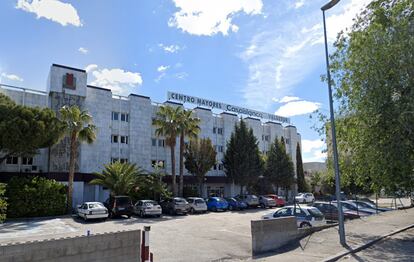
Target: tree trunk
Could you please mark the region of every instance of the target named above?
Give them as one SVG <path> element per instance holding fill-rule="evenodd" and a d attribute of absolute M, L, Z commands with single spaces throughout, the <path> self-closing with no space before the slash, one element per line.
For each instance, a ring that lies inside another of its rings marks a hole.
<path fill-rule="evenodd" d="M 67 196 L 67 210 L 68 214 L 72 214 L 73 196 L 73 185 L 75 169 L 76 151 L 77 151 L 76 140 L 76 134 L 74 133 L 73 132 L 70 138 L 70 150 L 69 171 L 68 183 Z"/>
<path fill-rule="evenodd" d="M 171 153 L 171 162 L 172 168 L 171 166 L 172 183 L 172 188 L 173 196 L 176 197 L 177 195 L 176 177 L 175 168 L 175 147 L 170 147 Z"/>
<path fill-rule="evenodd" d="M 243 185 L 240 185 L 240 195 L 243 195 Z"/>
<path fill-rule="evenodd" d="M 179 182 L 179 196 L 182 197 L 183 197 L 184 175 L 184 154 L 185 148 L 184 135 L 182 131 L 180 138 L 180 144 L 179 161 L 180 161 L 179 166 L 179 177 L 180 175 Z"/>

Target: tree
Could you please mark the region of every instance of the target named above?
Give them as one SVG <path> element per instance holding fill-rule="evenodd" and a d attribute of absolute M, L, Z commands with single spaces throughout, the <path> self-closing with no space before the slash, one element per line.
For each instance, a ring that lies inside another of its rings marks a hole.
<path fill-rule="evenodd" d="M 255 183 L 260 175 L 263 173 L 263 163 L 260 154 L 257 140 L 253 133 L 253 130 L 248 128 L 245 122 L 241 119 L 239 123 L 235 125 L 235 129 L 231 136 L 230 140 L 228 141 L 223 163 L 227 177 L 240 186 L 240 194 L 242 194 L 244 187 Z"/>
<path fill-rule="evenodd" d="M 191 140 L 189 145 L 186 150 L 185 155 L 185 166 L 188 171 L 192 174 L 196 176 L 198 181 L 199 187 L 199 193 L 202 197 L 203 191 L 204 179 L 205 175 L 213 166 L 216 162 L 216 152 L 209 138 L 204 139 L 199 139 L 201 140 L 195 139 Z"/>
<path fill-rule="evenodd" d="M 300 145 L 301 144 L 297 143 L 296 152 L 296 171 L 297 179 L 298 191 L 301 192 L 307 192 L 308 190 L 305 179 L 303 167 L 301 151 Z"/>
<path fill-rule="evenodd" d="M 312 192 L 315 192 L 316 187 L 321 185 L 321 173 L 317 171 L 315 172 L 311 175 L 311 177 L 310 184 L 312 188 Z"/>
<path fill-rule="evenodd" d="M 180 117 L 182 113 L 182 107 L 173 107 L 166 105 L 168 106 L 160 106 L 156 114 L 156 119 L 154 119 L 153 124 L 157 126 L 156 133 L 157 136 L 164 136 L 166 144 L 170 148 L 171 164 L 172 188 L 173 196 L 177 196 L 176 176 L 175 167 L 175 152 L 176 140 L 180 133 Z"/>
<path fill-rule="evenodd" d="M 8 202 L 7 204 L 6 200 L 4 196 L 5 196 L 6 188 L 6 184 L 4 184 L 0 183 L 0 224 L 4 222 L 6 218 L 7 208 Z"/>
<path fill-rule="evenodd" d="M 341 32 L 335 44 L 335 52 L 331 55 L 332 67 L 332 83 L 335 89 L 335 96 L 338 106 L 336 114 L 339 120 L 336 125 L 339 155 L 343 158 L 340 161 L 341 173 L 351 187 L 355 185 L 363 188 L 368 186 L 377 193 L 383 188 L 390 193 L 397 191 L 412 191 L 414 186 L 414 61 L 413 57 L 414 33 L 413 29 L 414 7 L 411 0 L 377 0 L 370 3 L 362 13 L 358 16 L 349 32 Z"/>
<path fill-rule="evenodd" d="M 200 124 L 200 119 L 192 116 L 192 110 L 184 110 L 181 112 L 180 121 L 179 119 L 180 125 L 179 127 L 180 131 L 180 139 L 179 172 L 179 177 L 180 175 L 179 184 L 179 194 L 182 198 L 183 195 L 184 179 L 184 155 L 186 148 L 185 137 L 189 137 L 191 139 L 197 138 L 198 134 L 200 131 L 199 122 Z"/>
<path fill-rule="evenodd" d="M 288 190 L 293 183 L 294 185 L 294 165 L 286 151 L 285 147 L 282 140 L 280 141 L 276 138 L 272 144 L 271 144 L 267 159 L 265 166 L 265 176 L 268 181 L 276 186 L 276 188 L 281 187 L 285 189 L 286 199 Z"/>
<path fill-rule="evenodd" d="M 133 192 L 138 191 L 139 187 L 139 180 L 144 173 L 142 169 L 138 167 L 134 164 L 126 163 L 121 163 L 118 161 L 110 164 L 104 165 L 104 170 L 100 173 L 93 173 L 96 178 L 89 182 L 93 185 L 100 185 L 109 189 L 111 196 L 122 195 L 128 195 Z"/>
<path fill-rule="evenodd" d="M 35 155 L 40 148 L 45 148 L 57 143 L 62 136 L 63 132 L 63 126 L 52 110 L 45 108 L 33 108 L 25 106 L 17 105 L 8 97 L 0 93 L 0 164 L 10 156 L 26 157 Z"/>
<path fill-rule="evenodd" d="M 61 121 L 63 122 L 65 131 L 68 136 L 70 140 L 70 151 L 69 168 L 68 187 L 67 198 L 68 212 L 71 212 L 72 204 L 73 185 L 75 170 L 75 166 L 77 155 L 78 146 L 79 142 L 86 142 L 89 144 L 93 143 L 96 138 L 96 127 L 92 123 L 92 116 L 85 111 L 81 111 L 78 106 L 63 106 L 60 110 Z"/>

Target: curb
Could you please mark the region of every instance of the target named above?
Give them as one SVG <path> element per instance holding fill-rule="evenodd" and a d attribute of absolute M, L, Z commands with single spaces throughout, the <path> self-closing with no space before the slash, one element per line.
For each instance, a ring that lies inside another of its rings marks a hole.
<path fill-rule="evenodd" d="M 414 223 L 410 225 L 396 230 L 390 233 L 381 236 L 376 239 L 372 240 L 367 243 L 363 244 L 352 249 L 335 255 L 327 258 L 321 261 L 328 262 L 333 262 L 347 255 L 351 254 L 356 253 L 369 247 L 382 240 L 386 238 L 402 232 L 409 229 L 414 228 Z"/>

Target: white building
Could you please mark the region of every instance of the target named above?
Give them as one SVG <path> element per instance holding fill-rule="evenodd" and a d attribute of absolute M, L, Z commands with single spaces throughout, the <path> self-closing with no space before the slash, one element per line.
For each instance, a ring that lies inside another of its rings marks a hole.
<path fill-rule="evenodd" d="M 87 74 L 85 70 L 53 64 L 49 74 L 46 92 L 1 85 L 0 91 L 13 99 L 16 103 L 28 106 L 48 107 L 57 111 L 64 105 L 77 105 L 90 113 L 97 128 L 97 140 L 92 144 L 82 144 L 79 148 L 75 179 L 74 194 L 74 204 L 84 201 L 98 200 L 103 202 L 109 193 L 97 186 L 87 184 L 93 177 L 91 173 L 101 171 L 104 164 L 117 160 L 135 163 L 146 170 L 151 171 L 155 162 L 164 161 L 167 173 L 171 170 L 170 153 L 164 142 L 164 138 L 155 136 L 155 127 L 151 124 L 158 107 L 163 104 L 182 106 L 184 105 L 171 100 L 191 102 L 185 100 L 186 96 L 175 93 L 169 93 L 169 100 L 163 103 L 152 102 L 149 97 L 133 94 L 126 97 L 113 94 L 111 90 L 93 86 L 87 85 Z M 235 124 L 242 116 L 224 111 L 218 114 L 212 112 L 217 110 L 198 106 L 193 109 L 194 115 L 201 119 L 200 126 L 201 130 L 200 137 L 209 137 L 215 146 L 217 153 L 217 163 L 207 175 L 205 193 L 210 194 L 214 193 L 226 196 L 232 196 L 238 193 L 237 187 L 226 180 L 222 162 L 226 148 L 226 143 L 233 131 Z M 65 138 L 62 142 L 49 149 L 41 149 L 37 155 L 32 158 L 9 158 L 0 165 L 0 179 L 4 180 L 8 177 L 22 173 L 38 173 L 62 182 L 67 181 L 69 145 Z M 280 122 L 263 122 L 258 118 L 248 117 L 243 118 L 252 129 L 258 140 L 260 150 L 265 153 L 274 139 L 284 137 L 286 141 L 287 152 L 295 164 L 296 144 L 302 140 L 294 125 L 283 126 Z M 256 111 L 240 108 L 233 106 L 230 111 L 242 112 L 259 116 Z M 185 181 L 187 185 L 196 183 L 195 178 L 186 172 Z M 179 162 L 177 157 L 176 165 L 177 175 Z M 206 105 L 219 108 L 212 103 Z M 270 119 L 275 119 L 275 115 L 270 115 Z M 179 149 L 177 145 L 176 157 Z"/>

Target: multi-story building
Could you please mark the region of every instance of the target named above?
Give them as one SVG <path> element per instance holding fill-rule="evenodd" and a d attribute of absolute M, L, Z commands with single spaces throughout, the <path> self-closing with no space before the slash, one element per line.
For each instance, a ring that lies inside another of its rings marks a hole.
<path fill-rule="evenodd" d="M 103 201 L 109 193 L 101 187 L 87 184 L 93 178 L 92 173 L 102 171 L 103 165 L 113 161 L 129 162 L 134 163 L 148 171 L 152 171 L 154 163 L 162 161 L 167 173 L 171 170 L 170 151 L 167 147 L 163 137 L 157 137 L 155 133 L 156 127 L 152 125 L 153 120 L 160 105 L 167 104 L 174 106 L 184 106 L 170 98 L 165 103 L 154 103 L 149 97 L 133 94 L 126 96 L 115 95 L 108 89 L 87 85 L 87 74 L 85 70 L 53 64 L 50 71 L 46 91 L 40 91 L 1 85 L 0 91 L 13 99 L 16 103 L 28 106 L 48 107 L 57 111 L 64 105 L 77 105 L 90 113 L 97 128 L 97 140 L 91 144 L 81 144 L 79 148 L 76 169 L 74 191 L 74 204 L 84 201 L 98 200 Z M 216 114 L 217 109 L 198 106 L 192 109 L 195 116 L 201 119 L 200 125 L 201 131 L 199 136 L 203 138 L 209 137 L 217 150 L 217 164 L 207 173 L 204 192 L 209 195 L 213 193 L 226 196 L 232 196 L 238 193 L 237 186 L 227 181 L 222 163 L 227 142 L 241 116 L 225 111 Z M 65 139 L 58 144 L 49 149 L 40 149 L 38 154 L 33 157 L 20 158 L 12 157 L 0 164 L 0 179 L 27 172 L 40 174 L 63 182 L 67 181 L 69 145 L 69 139 Z M 243 118 L 252 129 L 258 140 L 260 150 L 265 154 L 269 149 L 270 145 L 276 137 L 285 139 L 287 151 L 295 165 L 296 144 L 301 142 L 301 138 L 295 127 L 291 125 L 284 126 L 277 122 L 262 122 L 259 118 L 248 117 Z M 185 184 L 191 185 L 196 183 L 195 177 L 185 172 Z M 165 181 L 170 182 L 171 178 L 167 176 Z M 176 163 L 178 171 L 178 158 Z M 217 108 L 217 106 L 206 105 Z M 177 155 L 179 149 L 177 145 Z"/>

